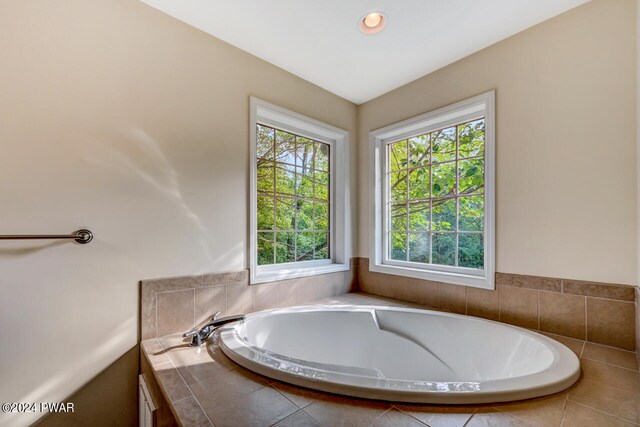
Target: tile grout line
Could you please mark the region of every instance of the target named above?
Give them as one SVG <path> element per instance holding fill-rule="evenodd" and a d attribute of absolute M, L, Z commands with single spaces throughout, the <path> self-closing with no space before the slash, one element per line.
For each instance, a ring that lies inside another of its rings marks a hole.
<path fill-rule="evenodd" d="M 566 393 L 566 395 L 564 399 L 562 410 L 561 419 L 560 421 L 561 427 L 564 423 L 566 411 L 566 408 L 568 403 L 569 397 L 569 393 Z"/>
<path fill-rule="evenodd" d="M 567 398 L 567 404 L 569 401 L 572 403 L 583 407 L 604 415 L 610 416 L 619 420 L 623 421 L 632 425 L 639 425 L 629 419 L 621 417 L 618 415 L 603 411 L 603 410 L 593 407 L 577 401 Z"/>
<path fill-rule="evenodd" d="M 465 287 L 465 293 L 464 291 L 465 297 L 465 315 L 468 315 L 468 291 L 469 287 Z"/>
<path fill-rule="evenodd" d="M 537 321 L 537 331 L 540 331 L 540 291 L 539 289 L 536 293 L 537 315 L 536 313 Z"/>
<path fill-rule="evenodd" d="M 565 401 L 563 405 L 562 413 L 560 423 L 560 427 L 563 427 L 565 423 L 567 407 L 569 402 L 568 393 L 567 394 Z"/>
<path fill-rule="evenodd" d="M 580 356 L 579 354 L 578 358 L 581 359 L 584 352 L 585 346 L 586 348 L 586 344 L 587 340 L 583 341 L 580 352 Z"/>
<path fill-rule="evenodd" d="M 588 357 L 583 356 L 584 350 L 584 349 L 582 350 L 580 358 L 582 359 L 601 364 L 608 366 L 617 368 L 625 370 L 631 372 L 638 374 L 640 371 L 635 369 L 629 368 L 622 366 L 609 363 L 598 360 L 592 359 Z"/>
<path fill-rule="evenodd" d="M 394 407 L 394 405 L 392 405 L 380 414 L 377 416 L 373 418 L 369 424 L 370 425 L 376 420 L 383 416 L 393 409 Z"/>
<path fill-rule="evenodd" d="M 277 392 L 288 401 L 301 411 L 316 402 L 318 400 L 312 400 L 308 403 L 302 407 L 300 407 L 297 405 L 289 398 L 284 394 L 284 392 L 277 388 L 270 380 L 271 379 L 267 377 L 266 381 L 267 381 L 268 386 Z M 285 383 L 292 386 L 293 384 Z M 295 387 L 300 387 L 295 385 L 294 385 Z"/>
<path fill-rule="evenodd" d="M 228 289 L 228 285 L 225 284 L 225 315 L 228 315 L 229 311 L 229 304 Z"/>
<path fill-rule="evenodd" d="M 501 322 L 502 322 L 502 293 L 501 288 L 497 288 L 498 292 L 498 321 Z"/>
<path fill-rule="evenodd" d="M 174 368 L 184 383 L 191 394 L 191 395 L 198 405 L 207 419 L 211 424 L 213 426 L 215 425 L 214 424 L 207 413 L 204 408 L 195 395 L 192 390 L 191 387 L 186 381 L 182 375 L 173 362 L 173 360 L 169 355 L 169 358 L 174 366 Z M 174 406 L 175 402 L 168 402 L 170 406 Z M 163 347 L 164 349 L 164 344 Z"/>
<path fill-rule="evenodd" d="M 279 424 L 301 412 L 305 412 L 301 410 L 303 409 L 298 408 L 298 410 L 297 410 L 292 413 L 288 415 L 284 418 L 272 424 L 269 424 L 269 427 L 277 427 L 278 425 Z"/>
<path fill-rule="evenodd" d="M 575 294 L 565 294 L 568 295 L 573 295 L 582 296 L 586 298 L 599 299 L 597 300 L 613 301 L 623 303 L 634 304 L 635 306 L 635 301 L 632 301 L 620 299 L 609 298 L 598 296 L 585 295 Z"/>
<path fill-rule="evenodd" d="M 394 408 L 400 412 L 410 417 L 420 423 L 428 427 L 429 427 L 427 423 L 423 422 L 409 413 L 403 410 L 402 409 L 402 408 L 395 406 L 397 405 L 392 405 L 392 408 Z"/>
<path fill-rule="evenodd" d="M 168 294 L 172 293 L 183 292 L 193 289 L 196 289 L 193 287 L 186 287 L 182 289 L 175 289 L 164 291 L 159 292 L 155 291 L 157 294 Z"/>
<path fill-rule="evenodd" d="M 463 427 L 469 426 L 468 425 L 475 416 L 477 413 L 477 409 L 474 409 L 472 414 L 470 416 L 465 422 L 463 425 Z"/>
<path fill-rule="evenodd" d="M 156 292 L 152 290 L 155 310 L 155 323 L 154 327 L 155 331 L 155 336 L 156 340 L 159 336 L 158 335 L 159 331 L 158 330 L 158 297 Z"/>
<path fill-rule="evenodd" d="M 492 406 L 491 408 L 500 413 L 516 419 L 517 420 L 523 423 L 528 427 L 529 423 L 527 423 L 525 419 L 523 419 L 511 412 L 509 412 L 505 409 L 501 409 L 501 407 L 497 406 Z M 543 397 L 549 397 L 547 396 L 540 396 Z"/>
<path fill-rule="evenodd" d="M 592 344 L 610 349 L 621 351 L 626 353 L 630 353 L 637 354 L 637 352 L 630 350 L 623 349 L 618 347 L 615 347 L 610 345 L 593 342 L 588 342 Z M 587 342 L 586 340 L 583 340 L 586 344 Z"/>
<path fill-rule="evenodd" d="M 589 329 L 588 320 L 588 300 L 586 296 L 584 298 L 584 314 L 585 334 L 585 340 L 583 341 L 587 342 L 589 337 L 589 332 L 588 334 Z M 584 344 L 583 346 L 583 352 L 584 350 Z"/>

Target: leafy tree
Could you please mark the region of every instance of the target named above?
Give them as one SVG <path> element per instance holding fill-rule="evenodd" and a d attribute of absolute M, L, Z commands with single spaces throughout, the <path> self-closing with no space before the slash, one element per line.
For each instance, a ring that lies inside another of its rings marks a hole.
<path fill-rule="evenodd" d="M 262 265 L 328 258 L 330 177 L 329 164 L 329 145 L 266 126 L 257 125 L 257 193 L 258 264 Z"/>
<path fill-rule="evenodd" d="M 482 268 L 484 263 L 484 243 L 482 233 L 484 229 L 484 118 L 390 144 L 388 148 L 388 177 L 390 244 L 390 259 L 447 265 L 457 265 L 472 268 Z"/>

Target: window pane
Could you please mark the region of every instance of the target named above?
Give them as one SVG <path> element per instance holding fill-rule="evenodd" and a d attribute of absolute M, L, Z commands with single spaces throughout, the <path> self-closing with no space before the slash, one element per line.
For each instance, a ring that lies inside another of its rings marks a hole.
<path fill-rule="evenodd" d="M 423 135 L 409 139 L 409 167 L 427 166 L 430 162 L 430 136 L 428 133 L 427 135 Z"/>
<path fill-rule="evenodd" d="M 265 161 L 258 161 L 257 176 L 257 191 L 261 192 L 274 193 L 274 163 Z"/>
<path fill-rule="evenodd" d="M 433 218 L 432 216 L 433 224 L 433 230 L 438 231 L 452 231 L 456 229 L 456 201 L 453 197 L 449 199 L 434 199 L 432 202 Z"/>
<path fill-rule="evenodd" d="M 423 168 L 414 170 L 409 173 L 409 199 L 425 199 L 430 197 L 430 170 L 427 166 L 427 168 Z"/>
<path fill-rule="evenodd" d="M 484 160 L 480 158 L 476 159 L 464 160 L 459 161 L 459 193 L 463 194 L 482 193 L 484 185 Z"/>
<path fill-rule="evenodd" d="M 263 158 L 273 160 L 274 154 L 274 129 L 260 125 L 257 125 L 257 158 Z"/>
<path fill-rule="evenodd" d="M 451 195 L 455 194 L 456 180 L 456 165 L 454 161 L 449 163 L 437 164 L 432 166 L 432 189 L 433 197 Z"/>
<path fill-rule="evenodd" d="M 279 163 L 276 163 L 276 167 L 275 171 L 276 177 L 276 192 L 280 194 L 284 194 L 295 195 L 295 167 Z"/>
<path fill-rule="evenodd" d="M 314 144 L 312 140 L 305 138 L 297 137 L 296 156 L 296 165 L 304 169 L 305 171 L 313 168 L 314 148 Z"/>
<path fill-rule="evenodd" d="M 296 261 L 302 261 L 313 260 L 314 256 L 315 237 L 314 233 L 304 232 L 296 233 L 297 242 L 296 255 Z"/>
<path fill-rule="evenodd" d="M 456 127 L 449 128 L 433 132 L 431 137 L 432 139 L 432 147 L 433 152 L 432 154 L 433 162 L 442 162 L 456 159 Z"/>
<path fill-rule="evenodd" d="M 259 196 L 257 199 L 257 230 L 274 230 L 274 200 L 272 196 L 262 197 Z"/>
<path fill-rule="evenodd" d="M 276 161 L 290 164 L 295 165 L 295 136 L 287 132 L 276 130 Z"/>
<path fill-rule="evenodd" d="M 459 154 L 458 154 L 460 158 L 466 157 L 481 156 L 485 155 L 484 154 L 485 121 L 483 119 L 458 126 Z"/>
<path fill-rule="evenodd" d="M 390 211 L 390 227 L 392 231 L 406 231 L 407 227 L 407 207 L 406 203 L 394 204 L 391 204 Z"/>
<path fill-rule="evenodd" d="M 321 200 L 329 200 L 329 173 L 316 171 L 315 174 L 315 181 L 314 198 Z"/>
<path fill-rule="evenodd" d="M 409 229 L 412 231 L 430 231 L 430 207 L 429 202 L 418 202 L 409 204 Z"/>
<path fill-rule="evenodd" d="M 280 130 L 258 125 L 257 130 L 257 200 L 257 227 L 260 231 L 258 253 L 259 265 L 329 258 L 330 200 L 330 145 Z"/>
<path fill-rule="evenodd" d="M 432 237 L 433 264 L 453 266 L 455 263 L 455 234 L 451 233 L 447 234 L 434 233 Z"/>
<path fill-rule="evenodd" d="M 274 263 L 274 233 L 257 233 L 257 249 L 258 255 L 257 257 L 258 265 L 266 265 Z"/>
<path fill-rule="evenodd" d="M 407 169 L 407 165 L 408 161 L 407 156 L 407 141 L 406 140 L 398 142 L 389 145 L 389 171 L 395 171 L 403 169 Z"/>
<path fill-rule="evenodd" d="M 484 196 L 471 196 L 469 197 L 461 197 L 459 200 L 459 230 L 464 231 L 484 231 Z"/>
<path fill-rule="evenodd" d="M 389 230 L 387 235 L 390 260 L 396 260 L 443 265 L 482 268 L 484 254 L 477 249 L 482 246 L 482 236 L 478 236 L 484 229 L 484 185 L 485 119 L 481 118 L 387 145 L 387 210 Z M 463 232 L 462 242 L 466 245 L 459 254 L 459 232 Z"/>
<path fill-rule="evenodd" d="M 276 233 L 276 263 L 295 262 L 295 233 L 289 232 L 283 233 Z"/>
<path fill-rule="evenodd" d="M 314 171 L 310 169 L 300 168 L 296 168 L 296 192 L 299 197 L 310 198 L 314 198 L 314 189 L 313 185 L 314 175 Z"/>
<path fill-rule="evenodd" d="M 297 217 L 296 230 L 313 230 L 313 202 L 305 200 L 298 199 L 296 205 L 296 215 Z"/>
<path fill-rule="evenodd" d="M 314 202 L 314 223 L 313 228 L 316 230 L 329 230 L 329 204 L 320 202 Z"/>
<path fill-rule="evenodd" d="M 484 268 L 484 249 L 483 234 L 460 234 L 459 237 L 458 262 L 459 266 L 473 268 Z"/>
<path fill-rule="evenodd" d="M 294 198 L 277 198 L 276 201 L 276 218 L 275 218 L 277 230 L 295 230 L 295 219 Z"/>
<path fill-rule="evenodd" d="M 329 160 L 330 146 L 327 144 L 316 142 L 315 145 L 315 168 L 319 170 L 329 172 Z"/>
<path fill-rule="evenodd" d="M 389 174 L 389 191 L 391 200 L 407 200 L 407 172 L 403 171 Z"/>
<path fill-rule="evenodd" d="M 328 233 L 315 233 L 315 248 L 314 259 L 318 260 L 319 259 L 328 259 L 329 257 Z"/>
<path fill-rule="evenodd" d="M 390 253 L 389 255 L 390 259 L 395 260 L 406 261 L 406 256 L 407 250 L 406 245 L 407 233 L 389 233 L 389 249 Z"/>
<path fill-rule="evenodd" d="M 414 262 L 429 263 L 429 234 L 425 233 L 421 233 L 417 234 L 409 234 L 409 261 Z"/>

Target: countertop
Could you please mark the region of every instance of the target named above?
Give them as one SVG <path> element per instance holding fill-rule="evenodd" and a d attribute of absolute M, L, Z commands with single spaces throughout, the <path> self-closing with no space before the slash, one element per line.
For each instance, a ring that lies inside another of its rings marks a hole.
<path fill-rule="evenodd" d="M 341 420 L 344 425 L 406 426 L 445 425 L 461 426 L 487 425 L 495 422 L 519 426 L 534 425 L 640 425 L 640 375 L 635 353 L 550 334 L 546 334 L 568 346 L 581 358 L 583 377 L 576 385 L 559 394 L 532 400 L 502 404 L 467 406 L 444 406 L 396 404 L 337 396 L 294 386 L 264 377 L 247 370 L 234 363 L 223 354 L 214 336 L 205 347 L 190 347 L 178 333 L 142 341 L 141 354 L 146 358 L 167 402 L 179 423 L 184 426 L 299 426 L 336 425 L 336 420 Z M 347 294 L 315 301 L 324 304 L 343 304 L 413 306 L 404 302 L 363 294 Z"/>

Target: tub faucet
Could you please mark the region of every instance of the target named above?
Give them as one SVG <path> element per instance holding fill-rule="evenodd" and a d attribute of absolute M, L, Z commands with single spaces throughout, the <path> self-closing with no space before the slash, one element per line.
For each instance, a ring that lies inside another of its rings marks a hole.
<path fill-rule="evenodd" d="M 199 329 L 192 330 L 183 334 L 183 338 L 192 338 L 191 346 L 201 346 L 210 336 L 215 330 L 224 325 L 233 322 L 245 320 L 245 315 L 235 315 L 219 318 L 217 317 L 221 312 L 216 312 L 206 324 Z"/>

